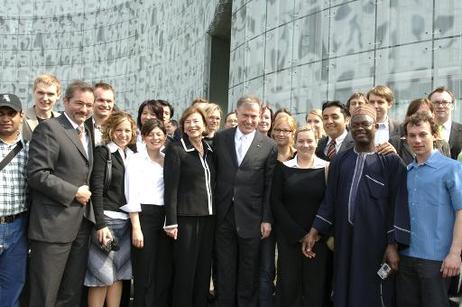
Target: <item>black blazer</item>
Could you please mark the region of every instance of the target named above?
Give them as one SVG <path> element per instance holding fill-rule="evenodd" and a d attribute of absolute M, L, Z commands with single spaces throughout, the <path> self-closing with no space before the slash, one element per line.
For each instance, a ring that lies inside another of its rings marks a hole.
<path fill-rule="evenodd" d="M 200 156 L 198 152 L 190 142 L 188 138 L 184 137 L 178 142 L 170 142 L 167 146 L 165 151 L 164 170 L 164 200 L 166 212 L 166 225 L 177 225 L 177 216 L 202 216 L 213 215 L 215 211 L 213 203 L 213 191 L 215 184 L 215 170 L 213 160 L 213 152 L 210 146 L 203 141 L 204 155 L 203 160 Z"/>
<path fill-rule="evenodd" d="M 240 166 L 237 161 L 234 139 L 237 127 L 218 132 L 214 138 L 214 144 L 215 162 L 217 174 L 217 182 L 215 192 L 215 197 L 217 209 L 217 225 L 223 220 L 230 209 L 233 205 L 237 234 L 243 238 L 251 238 L 260 237 L 260 226 L 262 222 L 273 223 L 270 205 L 270 200 L 272 173 L 277 161 L 277 148 L 274 142 L 265 135 L 257 132 Z"/>
<path fill-rule="evenodd" d="M 324 160 L 329 161 L 331 160 L 326 156 L 324 152 L 325 148 L 328 142 L 328 138 L 329 137 L 325 136 L 318 141 L 317 147 L 315 152 L 316 156 Z M 354 145 L 354 141 L 352 137 L 350 132 L 348 132 L 348 133 L 343 141 L 337 154 L 340 152 L 344 151 L 353 147 Z"/>
<path fill-rule="evenodd" d="M 90 175 L 93 163 L 92 158 L 93 154 L 92 147 L 88 146 L 89 153 L 88 158 L 77 132 L 64 114 L 56 118 L 52 118 L 43 122 L 34 130 L 29 149 L 29 160 L 27 166 L 28 183 L 31 191 L 31 200 L 30 217 L 28 233 L 30 239 L 40 241 L 54 243 L 66 243 L 74 241 L 80 228 L 81 221 L 84 216 L 90 221 L 95 222 L 93 207 L 91 201 L 84 206 L 75 200 L 75 195 L 79 187 L 83 185 L 89 185 Z"/>
<path fill-rule="evenodd" d="M 94 207 L 96 223 L 96 230 L 106 227 L 104 219 L 104 210 L 118 211 L 120 207 L 126 204 L 126 200 L 124 192 L 124 177 L 125 169 L 123 161 L 118 151 L 111 153 L 112 166 L 111 181 L 108 189 L 104 189 L 106 166 L 108 148 L 104 146 L 97 146 L 94 151 L 94 159 L 93 168 L 90 180 L 91 199 Z"/>
<path fill-rule="evenodd" d="M 461 124 L 457 122 L 453 121 L 451 127 L 450 135 L 449 140 L 448 142 L 450 146 L 451 156 L 452 159 L 457 159 L 458 156 L 462 149 L 462 124 Z"/>
<path fill-rule="evenodd" d="M 91 115 L 84 123 L 84 124 L 89 132 L 90 134 L 92 147 L 95 148 L 94 131 L 93 122 L 93 118 Z"/>

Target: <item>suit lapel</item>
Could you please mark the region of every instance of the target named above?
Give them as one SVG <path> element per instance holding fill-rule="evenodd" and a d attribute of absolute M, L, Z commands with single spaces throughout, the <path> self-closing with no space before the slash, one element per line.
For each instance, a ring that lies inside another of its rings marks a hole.
<path fill-rule="evenodd" d="M 65 115 L 64 116 L 60 116 L 56 119 L 60 122 L 64 129 L 64 131 L 66 135 L 77 148 L 86 160 L 91 160 L 88 158 L 82 143 L 77 133 L 76 129 L 74 129 L 72 125 L 69 121 Z M 91 146 L 89 146 L 89 156 L 91 156 Z"/>
<path fill-rule="evenodd" d="M 225 139 L 227 144 L 227 146 L 226 146 L 228 150 L 231 154 L 231 157 L 234 165 L 237 169 L 239 166 L 237 161 L 237 157 L 235 143 L 235 135 L 237 127 L 236 127 L 232 129 L 229 129 L 229 132 Z"/>
<path fill-rule="evenodd" d="M 257 131 L 256 130 L 254 138 L 241 163 L 241 166 L 248 162 L 250 158 L 256 156 L 258 152 L 261 147 L 261 144 L 264 136 Z"/>
<path fill-rule="evenodd" d="M 350 144 L 354 143 L 354 140 L 353 140 L 350 132 L 348 132 L 347 135 L 342 143 L 340 147 L 339 152 L 341 152 L 350 148 L 351 148 Z"/>

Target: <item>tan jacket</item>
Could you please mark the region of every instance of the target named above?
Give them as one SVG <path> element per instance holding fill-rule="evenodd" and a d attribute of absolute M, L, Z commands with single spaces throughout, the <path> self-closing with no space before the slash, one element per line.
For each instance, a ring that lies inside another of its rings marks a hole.
<path fill-rule="evenodd" d="M 35 106 L 33 106 L 24 111 L 24 122 L 22 126 L 22 135 L 24 140 L 26 141 L 30 141 L 31 139 L 33 130 L 38 126 L 39 122 L 36 115 L 35 110 Z M 52 110 L 53 117 L 57 117 L 61 115 L 59 112 L 53 111 Z"/>

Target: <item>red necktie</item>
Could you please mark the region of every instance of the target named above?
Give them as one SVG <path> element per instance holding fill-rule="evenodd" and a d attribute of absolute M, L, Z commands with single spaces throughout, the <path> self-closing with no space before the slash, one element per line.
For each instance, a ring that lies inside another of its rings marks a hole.
<path fill-rule="evenodd" d="M 327 150 L 327 156 L 329 160 L 332 160 L 336 154 L 336 143 L 334 139 L 330 142 L 330 143 Z"/>

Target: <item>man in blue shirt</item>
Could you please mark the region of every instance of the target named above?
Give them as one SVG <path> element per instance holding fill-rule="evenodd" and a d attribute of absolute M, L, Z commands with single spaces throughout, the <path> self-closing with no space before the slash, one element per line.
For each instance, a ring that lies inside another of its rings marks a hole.
<path fill-rule="evenodd" d="M 407 140 L 415 155 L 415 159 L 408 167 L 407 185 L 409 206 L 411 221 L 411 238 L 409 247 L 401 251 L 401 260 L 399 268 L 397 301 L 398 307 L 427 306 L 432 307 L 449 306 L 448 293 L 449 277 L 459 274 L 461 264 L 462 230 L 462 164 L 444 156 L 433 148 L 433 143 L 436 137 L 438 129 L 432 117 L 426 113 L 419 112 L 406 119 L 404 124 Z"/>

